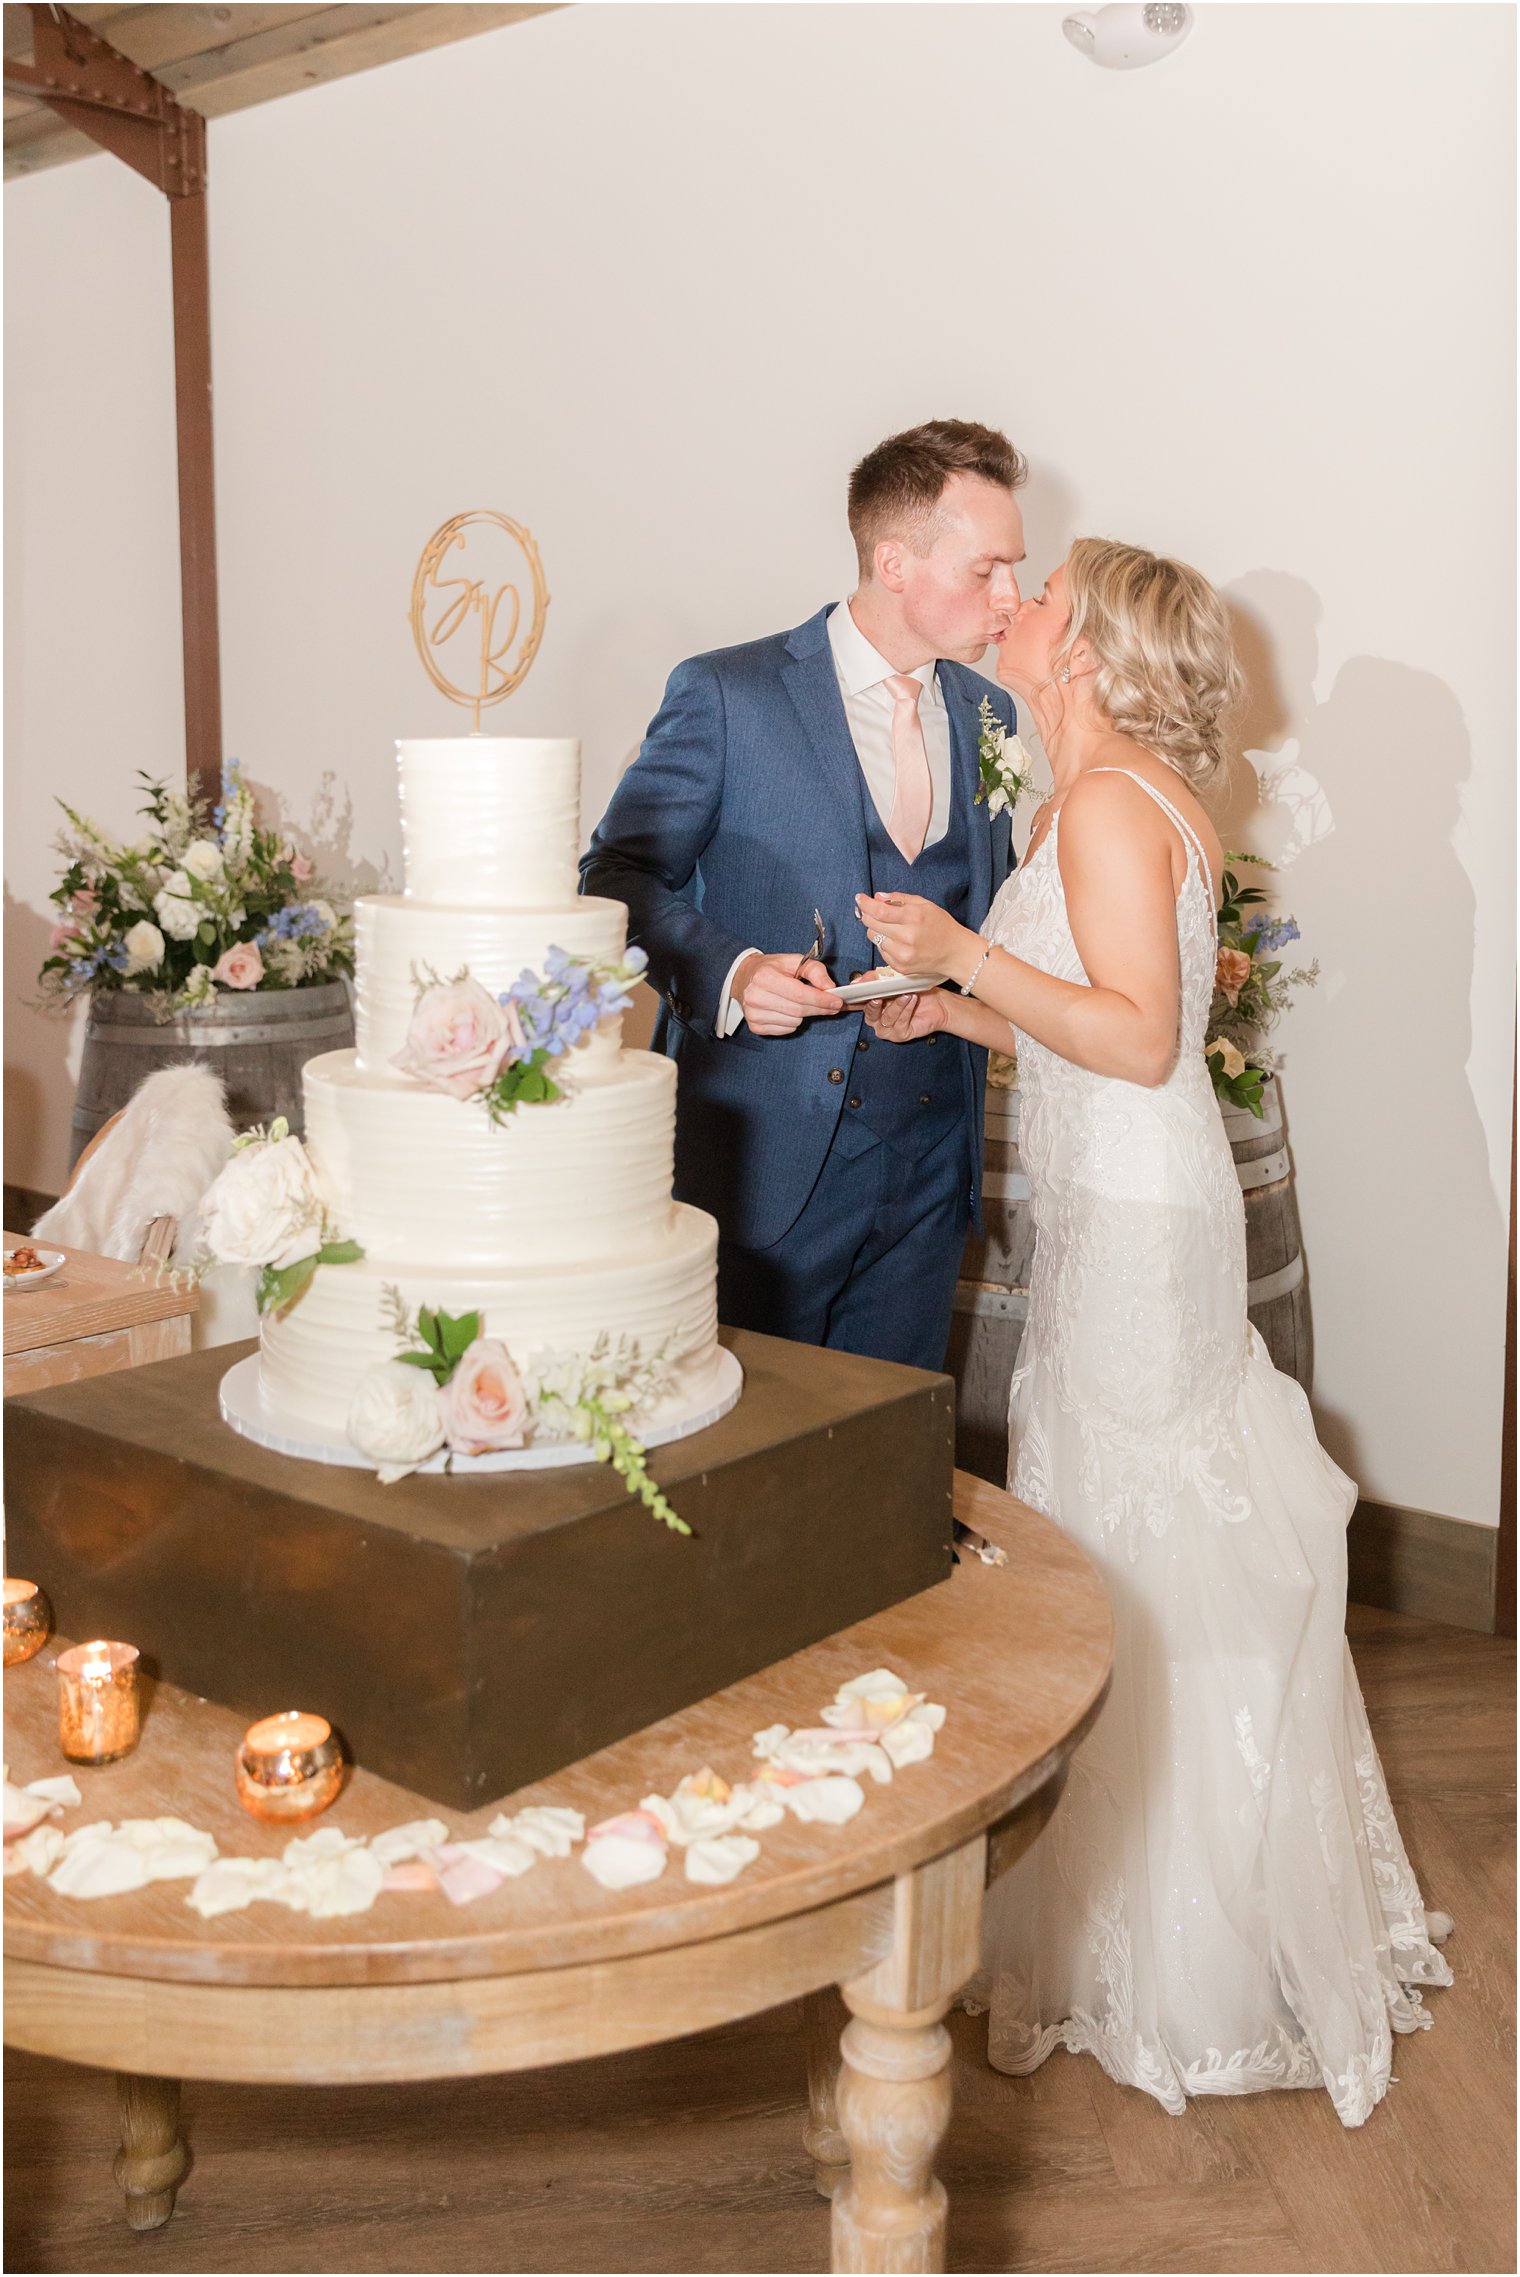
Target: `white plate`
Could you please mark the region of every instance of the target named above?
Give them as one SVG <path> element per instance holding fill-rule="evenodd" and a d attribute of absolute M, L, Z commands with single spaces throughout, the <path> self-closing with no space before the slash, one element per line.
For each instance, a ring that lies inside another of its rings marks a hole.
<path fill-rule="evenodd" d="M 906 977 L 888 968 L 881 969 L 862 980 L 839 986 L 834 991 L 846 1005 L 854 1005 L 898 996 L 926 993 L 944 985 L 945 976 Z"/>
<path fill-rule="evenodd" d="M 67 1261 L 65 1252 L 33 1244 L 17 1244 L 33 1247 L 44 1262 L 36 1271 L 20 1274 L 5 1274 L 4 1283 L 6 1289 L 25 1288 L 35 1286 L 61 1269 Z M 14 1252 L 6 1251 L 7 1257 Z"/>
<path fill-rule="evenodd" d="M 341 1430 L 286 1416 L 264 1399 L 257 1352 L 234 1365 L 221 1380 L 219 1400 L 222 1419 L 239 1434 L 275 1452 L 306 1460 L 372 1471 L 378 1466 L 355 1449 Z M 711 1376 L 693 1404 L 659 1409 L 637 1432 L 642 1443 L 650 1448 L 670 1443 L 716 1423 L 736 1405 L 745 1380 L 740 1362 L 726 1347 L 720 1347 Z M 474 1457 L 453 1457 L 453 1475 L 468 1475 L 584 1464 L 593 1459 L 584 1443 L 559 1441 Z M 443 1473 L 446 1455 L 441 1451 L 417 1467 L 421 1474 Z"/>

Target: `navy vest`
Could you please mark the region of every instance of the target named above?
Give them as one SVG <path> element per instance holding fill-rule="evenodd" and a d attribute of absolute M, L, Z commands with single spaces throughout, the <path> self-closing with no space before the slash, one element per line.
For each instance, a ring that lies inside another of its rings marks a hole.
<path fill-rule="evenodd" d="M 962 1039 L 943 1033 L 904 1046 L 881 1041 L 864 1025 L 845 1076 L 849 1087 L 833 1144 L 852 1159 L 880 1140 L 913 1159 L 921 1158 L 967 1115 L 972 1083 L 968 1048 Z M 864 798 L 872 893 L 907 892 L 937 903 L 963 924 L 967 922 L 969 883 L 969 825 L 962 800 L 953 795 L 946 835 L 909 864 L 891 838 L 868 791 Z"/>

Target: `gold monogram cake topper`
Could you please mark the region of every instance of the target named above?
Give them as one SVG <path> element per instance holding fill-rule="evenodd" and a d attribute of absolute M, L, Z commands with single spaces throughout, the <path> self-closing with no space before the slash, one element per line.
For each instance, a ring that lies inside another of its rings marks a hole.
<path fill-rule="evenodd" d="M 454 516 L 435 532 L 422 552 L 413 582 L 410 617 L 414 640 L 428 677 L 449 699 L 473 709 L 473 731 L 479 733 L 481 712 L 506 698 L 526 677 L 541 644 L 549 598 L 538 550 L 529 530 L 504 514 L 480 508 Z M 458 637 L 460 657 L 474 647 L 473 688 L 455 684 L 442 669 L 436 653 Z M 510 569 L 514 551 L 526 563 L 532 596 L 531 618 L 524 633 L 522 593 L 510 574 L 498 582 L 503 567 Z M 483 573 L 450 576 L 443 574 L 456 547 L 466 556 L 465 565 Z M 430 597 L 446 597 L 429 623 Z M 464 639 L 474 621 L 475 640 Z"/>

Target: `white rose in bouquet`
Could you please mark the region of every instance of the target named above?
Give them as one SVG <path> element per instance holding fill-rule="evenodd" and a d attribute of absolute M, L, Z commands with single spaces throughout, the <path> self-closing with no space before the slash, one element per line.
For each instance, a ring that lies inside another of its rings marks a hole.
<path fill-rule="evenodd" d="M 281 1269 L 313 1254 L 323 1245 L 325 1212 L 315 1173 L 300 1141 L 288 1135 L 239 1147 L 211 1187 L 203 1203 L 203 1231 L 207 1245 L 218 1262 Z"/>
<path fill-rule="evenodd" d="M 358 1381 L 348 1416 L 346 1434 L 360 1453 L 378 1464 L 381 1483 L 392 1483 L 430 1458 L 443 1444 L 445 1436 L 437 1387 L 430 1372 L 398 1360 L 372 1365 Z"/>
<path fill-rule="evenodd" d="M 124 937 L 123 945 L 128 959 L 126 971 L 129 975 L 155 969 L 161 963 L 165 948 L 164 934 L 146 918 L 131 927 Z"/>
<path fill-rule="evenodd" d="M 220 880 L 224 873 L 224 860 L 221 848 L 213 840 L 198 840 L 189 845 L 181 858 L 183 869 L 203 882 L 210 883 Z"/>
<path fill-rule="evenodd" d="M 172 893 L 166 887 L 155 896 L 154 910 L 164 933 L 174 939 L 183 941 L 193 939 L 197 932 L 201 921 L 201 913 L 193 902 Z"/>

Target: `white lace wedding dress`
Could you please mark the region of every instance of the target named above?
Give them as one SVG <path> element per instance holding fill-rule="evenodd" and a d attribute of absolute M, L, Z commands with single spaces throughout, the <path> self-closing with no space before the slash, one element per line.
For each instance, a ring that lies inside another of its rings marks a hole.
<path fill-rule="evenodd" d="M 1037 1234 L 1027 1326 L 1011 1391 L 1010 1488 L 1081 1544 L 1102 1568 L 1115 1612 L 1113 1689 L 1046 1833 L 989 1893 L 982 1970 L 971 1995 L 989 2007 L 989 2058 L 1006 2072 L 1030 2072 L 1058 2045 L 1095 2055 L 1111 2076 L 1182 2112 L 1187 2096 L 1324 2085 L 1347 2126 L 1363 2123 L 1390 2082 L 1391 2034 L 1429 2025 L 1417 1986 L 1449 1984 L 1395 1821 L 1344 1636 L 1345 1530 L 1356 1490 L 1318 1446 L 1303 1390 L 1275 1369 L 1247 1314 L 1242 1195 L 1203 1053 L 1216 957 L 1211 879 L 1196 840 L 1169 801 L 1134 775 L 1183 832 L 1190 866 L 1177 905 L 1182 991 L 1178 1063 L 1159 1089 L 1089 1074 L 1019 1033 L 1020 1139 Z M 1045 972 L 1087 985 L 1067 919 L 1057 855 L 1058 816 L 1036 854 L 1003 886 L 982 931 Z"/>

